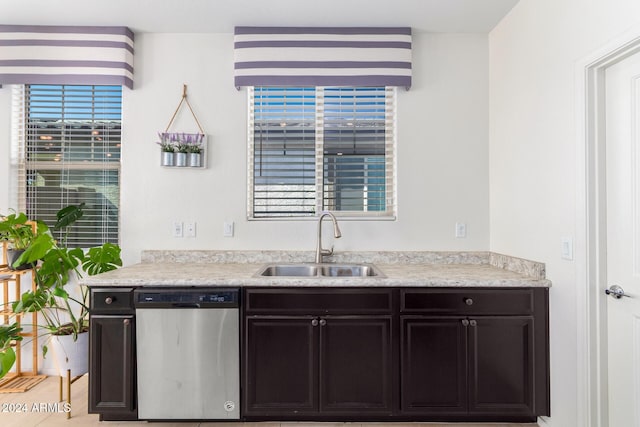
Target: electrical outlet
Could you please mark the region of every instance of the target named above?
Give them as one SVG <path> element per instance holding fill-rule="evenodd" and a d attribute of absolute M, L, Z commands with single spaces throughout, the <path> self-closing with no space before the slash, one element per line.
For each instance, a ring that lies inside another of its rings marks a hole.
<path fill-rule="evenodd" d="M 175 221 L 174 220 L 172 229 L 173 231 L 173 237 L 183 237 L 183 223 L 180 221 Z"/>
<path fill-rule="evenodd" d="M 455 227 L 455 237 L 458 238 L 466 238 L 466 223 L 460 222 L 456 222 Z"/>
<path fill-rule="evenodd" d="M 223 236 L 226 237 L 233 237 L 234 233 L 234 222 L 232 221 L 230 222 L 224 222 L 223 229 Z"/>
<path fill-rule="evenodd" d="M 187 222 L 185 225 L 185 233 L 186 237 L 196 237 L 196 223 L 194 222 Z"/>

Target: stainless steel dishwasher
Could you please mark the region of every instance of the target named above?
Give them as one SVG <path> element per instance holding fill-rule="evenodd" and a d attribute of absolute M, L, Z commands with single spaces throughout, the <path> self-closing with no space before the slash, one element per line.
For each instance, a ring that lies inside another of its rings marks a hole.
<path fill-rule="evenodd" d="M 239 419 L 239 289 L 221 288 L 141 288 L 134 292 L 137 325 L 136 340 L 138 399 L 138 417 L 143 420 L 196 420 Z"/>

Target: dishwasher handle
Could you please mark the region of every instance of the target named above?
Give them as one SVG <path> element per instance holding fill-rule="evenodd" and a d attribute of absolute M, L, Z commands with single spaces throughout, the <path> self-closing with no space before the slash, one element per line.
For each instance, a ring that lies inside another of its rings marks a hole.
<path fill-rule="evenodd" d="M 171 304 L 172 308 L 201 308 L 201 305 L 197 303 L 173 303 Z"/>

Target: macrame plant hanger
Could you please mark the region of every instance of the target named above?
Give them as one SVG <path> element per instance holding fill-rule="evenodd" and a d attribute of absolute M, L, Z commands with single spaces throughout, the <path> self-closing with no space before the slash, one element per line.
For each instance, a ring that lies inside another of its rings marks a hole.
<path fill-rule="evenodd" d="M 199 129 L 201 134 L 204 134 L 204 131 L 193 109 L 188 100 L 187 95 L 187 85 L 183 83 L 183 90 L 182 97 L 177 107 L 166 128 L 164 133 L 168 132 L 177 114 L 184 103 L 186 104 L 197 125 Z"/>

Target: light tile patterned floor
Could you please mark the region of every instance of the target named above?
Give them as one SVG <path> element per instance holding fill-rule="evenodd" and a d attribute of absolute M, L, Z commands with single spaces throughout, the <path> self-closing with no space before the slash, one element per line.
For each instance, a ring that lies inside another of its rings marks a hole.
<path fill-rule="evenodd" d="M 50 377 L 27 393 L 0 393 L 0 427 L 63 427 L 80 426 L 84 427 L 97 426 L 103 427 L 153 425 L 160 427 L 197 427 L 201 426 L 218 427 L 458 427 L 537 427 L 537 424 L 508 424 L 456 423 L 413 423 L 409 424 L 375 423 L 368 424 L 350 423 L 204 423 L 168 423 L 126 422 L 99 422 L 97 415 L 87 413 L 87 376 L 84 376 L 72 385 L 72 392 L 71 419 L 66 418 L 66 413 L 50 412 L 55 408 L 59 393 L 57 377 Z M 27 408 L 27 412 L 15 412 L 22 408 Z M 38 411 L 42 407 L 42 412 Z"/>

